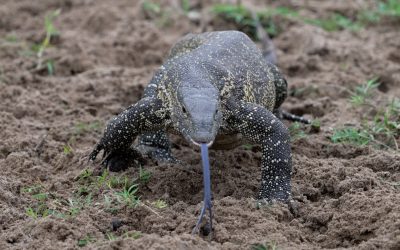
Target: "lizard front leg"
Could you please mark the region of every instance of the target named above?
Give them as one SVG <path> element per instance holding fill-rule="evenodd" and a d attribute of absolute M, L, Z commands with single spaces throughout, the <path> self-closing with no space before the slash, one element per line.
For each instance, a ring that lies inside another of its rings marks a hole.
<path fill-rule="evenodd" d="M 227 122 L 232 129 L 236 129 L 246 139 L 254 143 L 261 145 L 262 149 L 261 172 L 262 176 L 261 181 L 261 187 L 258 196 L 258 200 L 270 202 L 276 200 L 288 203 L 291 195 L 291 173 L 292 169 L 291 158 L 291 154 L 289 133 L 284 124 L 269 111 L 263 107 L 255 104 L 243 102 L 236 103 L 232 102 L 228 106 Z"/>
<path fill-rule="evenodd" d="M 103 136 L 97 144 L 89 156 L 89 160 L 95 160 L 99 152 L 103 149 L 103 163 L 112 170 L 116 171 L 121 170 L 127 167 L 132 159 L 141 157 L 140 153 L 131 146 L 136 137 L 141 133 L 160 129 L 163 125 L 166 119 L 168 111 L 162 106 L 162 101 L 154 97 L 148 97 L 142 99 L 135 104 L 129 107 L 124 111 L 109 121 L 104 132 Z"/>

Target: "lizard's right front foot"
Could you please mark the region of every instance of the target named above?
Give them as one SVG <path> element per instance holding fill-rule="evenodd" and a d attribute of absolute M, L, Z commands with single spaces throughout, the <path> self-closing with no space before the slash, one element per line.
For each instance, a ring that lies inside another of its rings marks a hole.
<path fill-rule="evenodd" d="M 166 149 L 162 148 L 152 147 L 144 145 L 139 145 L 135 148 L 144 155 L 146 155 L 151 159 L 157 162 L 162 163 L 182 164 L 183 164 L 183 162 L 174 157 L 171 153 L 170 149 Z"/>
<path fill-rule="evenodd" d="M 133 148 L 124 149 L 116 150 L 109 150 L 100 144 L 98 144 L 89 156 L 89 159 L 93 161 L 95 160 L 99 152 L 102 150 L 104 151 L 103 155 L 103 159 L 101 164 L 108 169 L 113 172 L 123 171 L 129 167 L 145 164 L 145 160 L 142 155 L 139 151 Z"/>

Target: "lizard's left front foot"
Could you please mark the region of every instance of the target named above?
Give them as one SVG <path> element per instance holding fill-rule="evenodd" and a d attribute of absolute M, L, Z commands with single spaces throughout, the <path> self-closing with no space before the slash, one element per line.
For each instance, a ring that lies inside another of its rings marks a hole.
<path fill-rule="evenodd" d="M 262 198 L 257 200 L 257 208 L 259 208 L 263 206 L 268 206 L 273 204 L 279 201 L 284 203 L 287 204 L 289 210 L 294 217 L 298 217 L 299 215 L 299 211 L 298 204 L 291 198 L 290 198 L 286 201 L 279 200 L 275 199 L 268 199 Z"/>
<path fill-rule="evenodd" d="M 262 187 L 257 198 L 258 198 L 257 202 L 257 206 L 259 207 L 263 205 L 270 205 L 277 202 L 281 202 L 287 204 L 290 211 L 296 218 L 299 214 L 298 205 L 293 199 L 291 195 L 290 186 L 290 180 L 283 180 L 282 178 L 280 186 L 278 185 L 274 188 L 267 188 L 264 184 Z"/>
<path fill-rule="evenodd" d="M 288 203 L 290 199 L 291 195 L 290 190 L 290 180 L 281 180 L 279 183 L 279 175 L 271 180 L 267 181 L 263 180 L 263 183 L 260 191 L 257 198 L 260 202 L 267 203 L 271 203 L 279 201 L 279 202 Z M 282 184 L 277 184 L 280 183 Z"/>

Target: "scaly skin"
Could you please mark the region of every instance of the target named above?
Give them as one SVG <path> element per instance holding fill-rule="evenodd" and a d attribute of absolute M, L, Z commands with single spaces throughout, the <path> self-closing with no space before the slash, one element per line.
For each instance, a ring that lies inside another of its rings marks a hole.
<path fill-rule="evenodd" d="M 149 156 L 158 160 L 177 161 L 172 155 L 166 132 L 170 132 L 182 135 L 185 139 L 196 144 L 205 143 L 213 143 L 214 148 L 228 148 L 247 141 L 261 145 L 263 154 L 261 163 L 262 177 L 261 187 L 258 196 L 260 200 L 269 202 L 275 200 L 286 202 L 290 200 L 291 155 L 288 130 L 274 114 L 280 114 L 280 106 L 286 97 L 287 84 L 276 66 L 266 61 L 261 52 L 251 40 L 243 33 L 235 31 L 224 31 L 187 35 L 173 47 L 168 58 L 155 75 L 145 90 L 144 98 L 109 122 L 102 138 L 90 155 L 90 159 L 94 160 L 100 150 L 104 150 L 106 157 L 105 164 L 111 169 L 120 169 L 124 158 L 127 164 L 134 159 L 136 154 L 131 146 L 136 137 L 140 135 L 138 149 Z M 117 157 L 119 166 L 115 167 L 113 161 Z"/>

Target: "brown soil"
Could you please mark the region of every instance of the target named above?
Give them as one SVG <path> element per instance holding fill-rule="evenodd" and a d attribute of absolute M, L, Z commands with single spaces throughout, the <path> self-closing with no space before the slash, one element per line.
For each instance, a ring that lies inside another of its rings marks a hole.
<path fill-rule="evenodd" d="M 38 201 L 27 188 L 40 185 L 41 191 L 48 194 L 46 201 L 47 206 L 65 214 L 71 213 L 67 205 L 57 205 L 59 201 L 74 197 L 82 183 L 75 178 L 86 168 L 93 170 L 96 166 L 88 164 L 85 158 L 99 138 L 108 119 L 139 99 L 143 89 L 165 57 L 169 49 L 178 38 L 189 32 L 200 32 L 202 26 L 209 30 L 225 28 L 217 25 L 191 22 L 178 8 L 180 2 L 171 0 L 165 7 L 170 15 L 167 22 L 143 13 L 137 1 L 23 0 L 19 1 L 3 0 L 0 9 L 0 66 L 0 226 L 0 249 L 78 249 L 78 241 L 90 236 L 86 247 L 106 249 L 250 249 L 252 244 L 276 245 L 280 249 L 352 248 L 357 249 L 400 249 L 400 153 L 331 143 L 327 136 L 332 133 L 332 129 L 346 123 L 359 123 L 360 111 L 349 106 L 347 90 L 377 75 L 382 83 L 378 96 L 384 100 L 400 95 L 400 33 L 398 20 L 386 20 L 356 32 L 346 30 L 329 33 L 317 27 L 294 21 L 282 23 L 283 31 L 274 40 L 278 50 L 279 66 L 287 77 L 291 89 L 307 90 L 288 99 L 284 106 L 289 111 L 312 118 L 319 118 L 322 123 L 321 131 L 310 135 L 293 143 L 293 194 L 300 212 L 295 216 L 284 206 L 279 204 L 257 208 L 254 197 L 259 185 L 260 173 L 259 169 L 260 157 L 257 147 L 250 150 L 243 147 L 228 151 L 211 151 L 213 204 L 215 217 L 215 232 L 211 240 L 204 236 L 192 236 L 190 232 L 196 221 L 202 202 L 202 175 L 198 151 L 179 138 L 173 138 L 174 154 L 186 163 L 182 165 L 156 165 L 150 161 L 143 167 L 151 173 L 150 181 L 139 186 L 139 194 L 143 204 L 136 207 L 123 206 L 112 213 L 105 208 L 105 198 L 101 195 L 94 196 L 90 203 L 80 208 L 77 214 L 62 217 L 51 215 L 34 219 L 25 212 L 30 207 L 38 209 Z M 59 8 L 63 10 L 54 23 L 60 33 L 45 52 L 45 57 L 54 59 L 55 75 L 49 76 L 46 69 L 35 70 L 37 58 L 28 54 L 30 44 L 40 42 L 44 36 L 43 22 L 45 14 Z M 360 8 L 360 1 L 349 2 L 325 1 L 321 3 L 297 0 L 295 6 L 289 1 L 279 1 L 286 6 L 298 7 L 306 15 L 323 16 L 333 10 L 350 15 Z M 138 177 L 138 170 L 133 168 L 121 173 L 111 175 L 131 178 Z M 159 199 L 165 200 L 168 206 L 162 209 L 155 208 L 151 203 Z M 112 232 L 111 222 L 120 219 L 122 226 Z M 128 232 L 141 232 L 140 238 L 122 236 Z M 203 15 L 213 1 L 203 1 Z M 117 239 L 108 240 L 107 235 L 111 231 Z M 64 150 L 66 144 L 71 145 L 72 151 Z M 251 1 L 254 6 L 264 1 Z M 276 1 L 267 1 L 276 5 Z"/>

